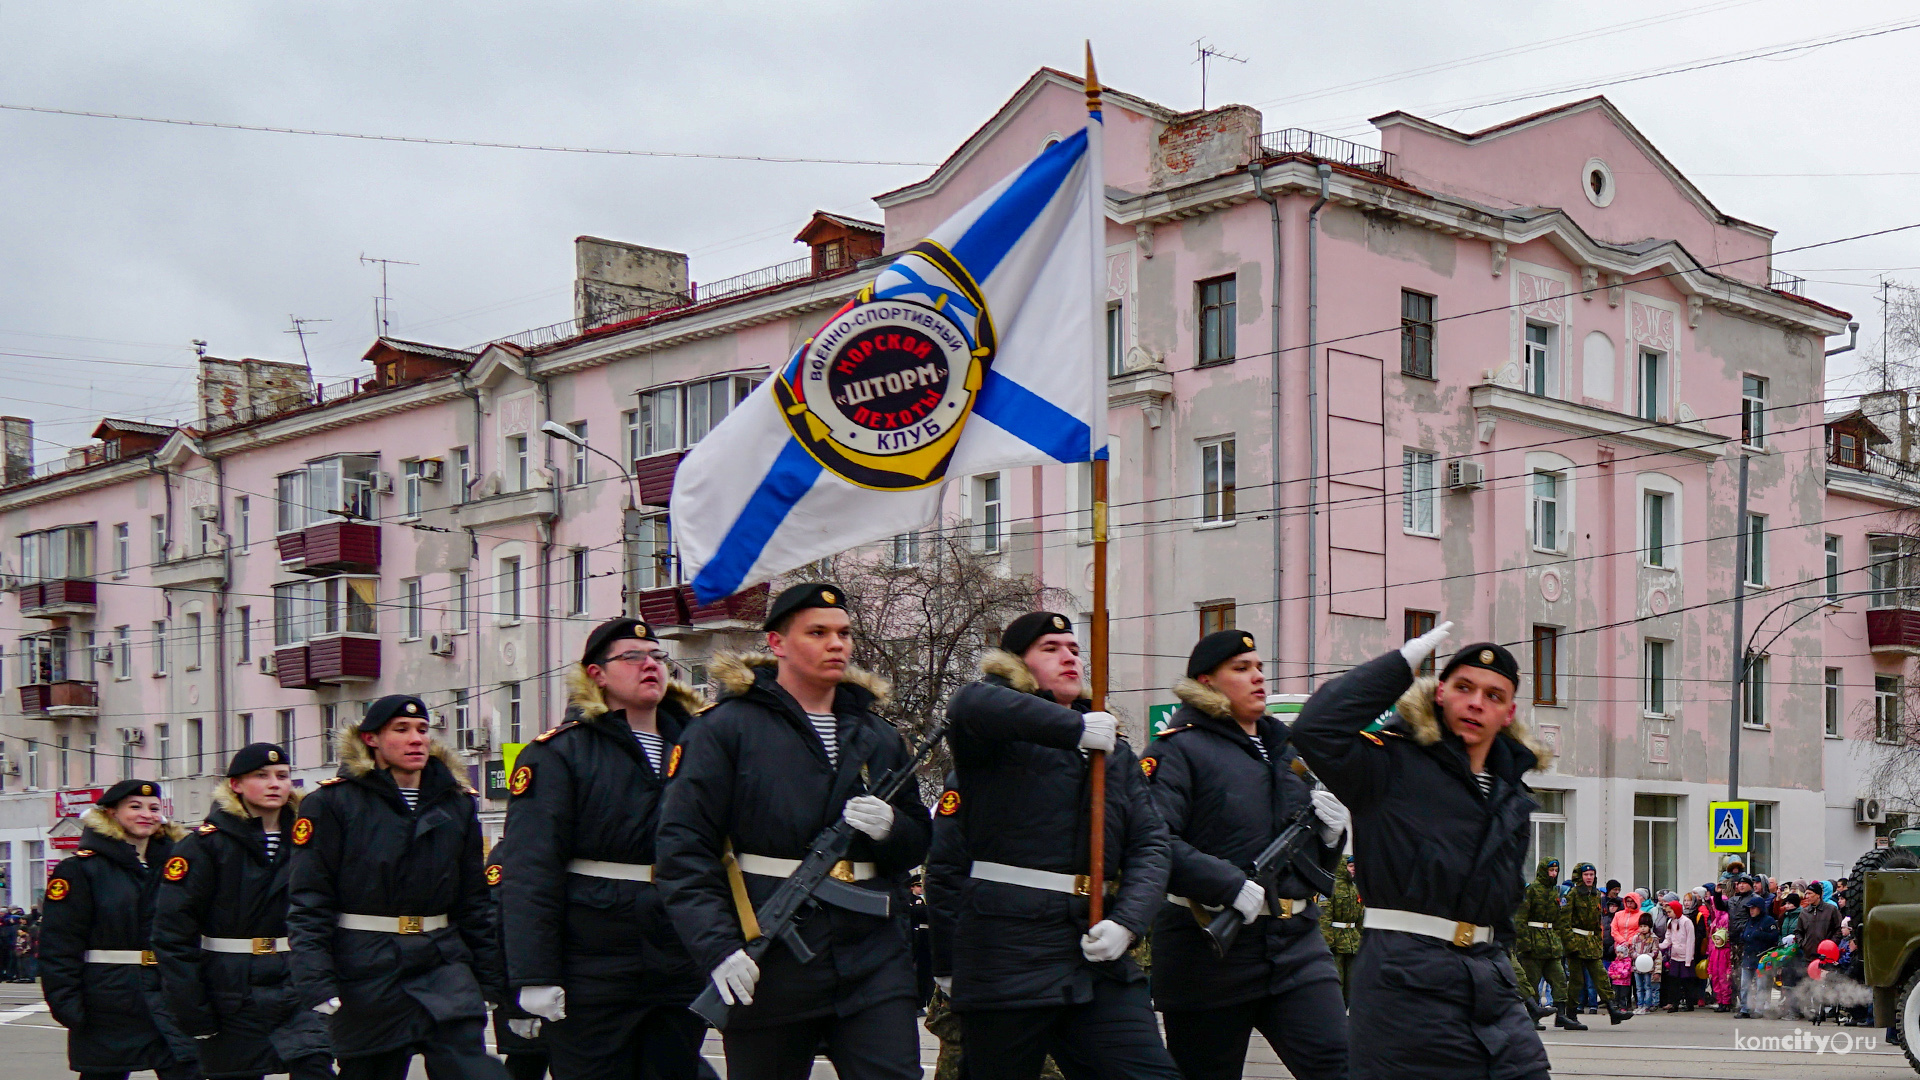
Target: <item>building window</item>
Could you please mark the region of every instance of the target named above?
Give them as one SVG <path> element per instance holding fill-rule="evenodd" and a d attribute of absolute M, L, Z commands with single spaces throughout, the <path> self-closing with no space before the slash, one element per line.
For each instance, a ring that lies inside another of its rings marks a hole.
<path fill-rule="evenodd" d="M 1566 808 L 1567 792 L 1560 790 L 1536 790 L 1532 792 L 1540 807 L 1531 816 L 1530 851 L 1525 865 L 1536 866 L 1541 859 L 1558 859 L 1563 867 L 1568 866 L 1565 854 L 1567 815 Z"/>
<path fill-rule="evenodd" d="M 85 737 L 86 781 L 92 783 L 98 780 L 98 732 L 88 732 Z"/>
<path fill-rule="evenodd" d="M 402 462 L 402 517 L 409 518 L 418 517 L 422 510 L 422 481 L 421 462 L 416 459 Z"/>
<path fill-rule="evenodd" d="M 156 620 L 152 623 L 153 675 L 164 676 L 167 672 L 168 651 L 167 646 L 167 624 L 165 620 Z"/>
<path fill-rule="evenodd" d="M 1908 578 L 1920 578 L 1912 564 L 1915 551 L 1911 541 L 1902 537 L 1878 536 L 1869 539 L 1869 586 L 1872 591 L 1870 606 L 1874 608 L 1903 607 L 1913 606 L 1914 597 L 1906 583 Z"/>
<path fill-rule="evenodd" d="M 756 384 L 754 380 L 743 376 L 725 376 L 687 384 L 681 388 L 685 409 L 686 446 L 691 447 L 701 440 L 728 415 L 732 408 L 745 398 Z"/>
<path fill-rule="evenodd" d="M 501 559 L 497 587 L 497 617 L 502 624 L 517 624 L 521 617 L 521 559 L 517 558 Z"/>
<path fill-rule="evenodd" d="M 1201 365 L 1231 361 L 1236 356 L 1236 279 L 1231 276 L 1199 283 L 1199 354 L 1198 361 Z"/>
<path fill-rule="evenodd" d="M 651 515 L 641 519 L 635 545 L 635 588 L 646 590 L 666 588 L 677 584 L 676 561 L 673 556 L 670 515 Z"/>
<path fill-rule="evenodd" d="M 204 766 L 205 746 L 203 720 L 195 718 L 185 721 L 185 747 L 184 774 L 197 777 L 206 771 Z"/>
<path fill-rule="evenodd" d="M 25 786 L 29 789 L 37 789 L 43 786 L 41 780 L 39 745 L 38 740 L 28 738 L 24 741 L 25 751 Z"/>
<path fill-rule="evenodd" d="M 1767 410 L 1766 406 L 1768 379 L 1745 374 L 1742 381 L 1741 427 L 1742 444 L 1755 448 L 1764 448 L 1765 444 Z"/>
<path fill-rule="evenodd" d="M 1824 573 L 1825 591 L 1829 601 L 1839 601 L 1842 551 L 1841 537 L 1829 535 L 1824 540 L 1825 569 Z"/>
<path fill-rule="evenodd" d="M 1668 567 L 1668 550 L 1667 527 L 1671 495 L 1661 492 L 1647 491 L 1643 493 L 1644 542 L 1643 547 L 1646 566 Z"/>
<path fill-rule="evenodd" d="M 996 473 L 974 477 L 974 519 L 979 550 L 989 553 L 999 553 L 1002 549 L 1003 506 L 1000 475 Z"/>
<path fill-rule="evenodd" d="M 472 461 L 470 451 L 466 446 L 451 449 L 450 454 L 453 460 L 454 472 L 457 486 L 456 501 L 462 503 L 470 500 L 473 475 Z"/>
<path fill-rule="evenodd" d="M 297 741 L 296 709 L 280 709 L 276 715 L 276 731 L 278 742 L 287 755 L 287 765 L 292 766 L 296 765 L 298 756 Z"/>
<path fill-rule="evenodd" d="M 521 684 L 517 682 L 504 684 L 505 700 L 505 742 L 514 743 L 522 743 L 522 703 Z"/>
<path fill-rule="evenodd" d="M 247 663 L 252 661 L 252 636 L 253 630 L 251 612 L 251 607 L 242 605 L 236 609 L 237 646 L 237 663 Z"/>
<path fill-rule="evenodd" d="M 338 705 L 329 703 L 320 705 L 321 748 L 323 764 L 335 764 L 339 758 L 335 739 L 336 729 L 338 725 Z"/>
<path fill-rule="evenodd" d="M 450 587 L 453 603 L 453 624 L 452 629 L 456 632 L 465 632 L 469 627 L 470 613 L 469 590 L 469 572 L 464 570 L 450 572 Z"/>
<path fill-rule="evenodd" d="M 299 645 L 313 638 L 347 633 L 369 635 L 376 633 L 377 589 L 378 579 L 370 576 L 338 576 L 283 583 L 273 586 L 275 646 Z"/>
<path fill-rule="evenodd" d="M 1755 587 L 1764 587 L 1766 580 L 1767 554 L 1766 550 L 1767 532 L 1765 515 L 1749 513 L 1747 521 L 1748 543 L 1746 570 L 1746 584 Z"/>
<path fill-rule="evenodd" d="M 254 743 L 253 715 L 249 713 L 241 713 L 236 715 L 236 724 L 239 746 L 244 747 Z M 227 747 L 222 746 L 223 756 Z M 222 764 L 217 759 L 216 764 Z"/>
<path fill-rule="evenodd" d="M 574 548 L 569 552 L 570 612 L 574 614 L 585 614 L 588 610 L 589 557 L 588 548 Z"/>
<path fill-rule="evenodd" d="M 1833 432 L 1832 437 L 1832 460 L 1837 464 L 1857 469 L 1864 468 L 1864 455 L 1860 440 L 1851 433 Z"/>
<path fill-rule="evenodd" d="M 1401 368 L 1403 373 L 1429 379 L 1434 378 L 1435 365 L 1434 360 L 1436 328 L 1435 317 L 1435 297 L 1403 289 L 1401 321 Z"/>
<path fill-rule="evenodd" d="M 423 626 L 422 590 L 420 578 L 406 579 L 402 583 L 402 609 L 404 625 L 403 639 L 417 639 L 422 636 Z"/>
<path fill-rule="evenodd" d="M 1829 738 L 1838 738 L 1842 737 L 1841 722 L 1843 708 L 1842 693 L 1843 669 L 1829 667 L 1824 669 L 1823 698 L 1824 735 Z"/>
<path fill-rule="evenodd" d="M 45 852 L 45 841 L 37 840 L 24 841 L 27 855 L 27 877 L 32 908 L 39 908 L 43 906 L 47 876 L 47 870 Z"/>
<path fill-rule="evenodd" d="M 151 562 L 156 565 L 165 562 L 167 556 L 168 538 L 167 519 L 165 515 L 153 515 L 150 519 L 151 545 Z"/>
<path fill-rule="evenodd" d="M 114 658 L 115 670 L 115 677 L 119 679 L 131 678 L 131 650 L 132 642 L 130 625 L 122 625 L 115 628 Z"/>
<path fill-rule="evenodd" d="M 57 748 L 58 778 L 58 785 L 63 788 L 72 786 L 71 763 L 71 736 L 63 735 L 58 738 Z"/>
<path fill-rule="evenodd" d="M 918 531 L 895 535 L 891 543 L 891 556 L 893 564 L 900 567 L 913 567 L 919 564 L 921 556 L 921 539 Z"/>
<path fill-rule="evenodd" d="M 1411 640 L 1427 633 L 1434 629 L 1437 622 L 1437 612 L 1406 609 L 1403 616 L 1403 631 L 1402 640 Z M 1437 666 L 1433 657 L 1429 656 L 1414 673 L 1418 677 L 1430 677 L 1436 674 Z"/>
<path fill-rule="evenodd" d="M 1634 882 L 1650 887 L 1659 893 L 1678 889 L 1677 869 L 1678 827 L 1678 796 L 1635 794 L 1634 799 Z"/>
<path fill-rule="evenodd" d="M 1558 706 L 1559 629 L 1553 626 L 1535 625 L 1533 629 L 1533 670 L 1534 704 L 1539 705 Z"/>
<path fill-rule="evenodd" d="M 1533 472 L 1531 496 L 1533 504 L 1531 518 L 1533 548 L 1548 552 L 1561 552 L 1561 491 L 1563 484 L 1563 474 L 1544 470 Z"/>
<path fill-rule="evenodd" d="M 571 451 L 570 470 L 571 483 L 576 486 L 585 485 L 588 481 L 588 463 L 589 451 L 584 445 L 570 444 Z M 568 425 L 568 430 L 583 443 L 587 438 L 588 425 L 586 421 L 579 421 Z"/>
<path fill-rule="evenodd" d="M 1742 690 L 1742 722 L 1744 726 L 1755 728 L 1766 728 L 1769 721 L 1767 708 L 1768 694 L 1769 657 L 1763 654 L 1751 656 L 1747 669 Z"/>
<path fill-rule="evenodd" d="M 1665 354 L 1655 350 L 1642 350 L 1640 354 L 1638 391 L 1636 399 L 1638 417 L 1650 421 L 1661 421 L 1664 416 L 1668 380 Z"/>
<path fill-rule="evenodd" d="M 121 754 L 121 779 L 130 779 L 134 777 L 136 772 L 135 766 L 136 758 L 135 747 L 133 743 L 123 739 Z M 141 772 L 147 772 L 144 768 Z"/>
<path fill-rule="evenodd" d="M 93 525 L 63 527 L 20 535 L 21 571 L 26 581 L 37 582 L 91 577 L 93 573 Z"/>
<path fill-rule="evenodd" d="M 1529 323 L 1525 327 L 1524 386 L 1529 393 L 1539 396 L 1550 396 L 1556 384 L 1552 377 L 1552 366 L 1554 327 Z"/>
<path fill-rule="evenodd" d="M 1649 715 L 1657 717 L 1666 717 L 1670 716 L 1669 669 L 1671 642 L 1647 638 L 1643 646 L 1643 711 Z"/>
<path fill-rule="evenodd" d="M 114 527 L 115 574 L 122 577 L 126 576 L 130 569 L 130 532 L 128 523 L 118 523 Z"/>
<path fill-rule="evenodd" d="M 1903 679 L 1897 676 L 1876 675 L 1874 679 L 1874 696 L 1875 740 L 1882 743 L 1895 744 L 1903 742 L 1903 712 L 1902 705 Z"/>
<path fill-rule="evenodd" d="M 1122 306 L 1117 302 L 1108 304 L 1105 310 L 1105 341 L 1107 369 L 1110 378 L 1125 374 L 1124 322 Z"/>
<path fill-rule="evenodd" d="M 1201 444 L 1201 524 L 1229 523 L 1235 520 L 1236 509 L 1235 440 L 1230 437 Z"/>
<path fill-rule="evenodd" d="M 369 455 L 342 455 L 310 463 L 300 470 L 278 475 L 276 479 L 276 530 L 281 533 L 297 531 L 312 525 L 344 518 L 364 520 L 374 518 L 374 491 L 378 478 L 378 457 Z"/>
<path fill-rule="evenodd" d="M 1436 489 L 1434 481 L 1435 456 L 1431 451 L 1404 449 L 1403 457 L 1403 530 L 1409 533 L 1426 536 L 1436 536 Z"/>
<path fill-rule="evenodd" d="M 1776 811 L 1777 804 L 1769 802 L 1753 802 L 1750 807 L 1749 836 L 1749 846 L 1747 870 L 1751 873 L 1772 877 L 1774 873 L 1773 863 Z"/>
<path fill-rule="evenodd" d="M 472 715 L 467 689 L 461 688 L 453 691 L 453 722 L 456 748 L 471 749 L 476 745 L 472 720 Z"/>
<path fill-rule="evenodd" d="M 236 496 L 234 502 L 234 519 L 236 546 L 241 553 L 245 553 L 250 547 L 250 496 Z"/>
<path fill-rule="evenodd" d="M 678 449 L 679 387 L 667 387 L 640 393 L 639 398 L 638 421 L 639 425 L 637 458 Z"/>
<path fill-rule="evenodd" d="M 172 775 L 173 759 L 171 728 L 168 723 L 159 723 L 154 726 L 156 750 L 156 766 L 160 777 L 164 779 Z"/>
<path fill-rule="evenodd" d="M 187 613 L 185 622 L 186 670 L 199 670 L 202 666 L 204 657 L 203 617 L 197 613 Z"/>
<path fill-rule="evenodd" d="M 533 477 L 532 464 L 529 448 L 529 437 L 525 435 L 517 435 L 508 437 L 506 444 L 509 479 L 515 491 L 525 491 L 530 489 Z"/>
<path fill-rule="evenodd" d="M 1224 601 L 1199 606 L 1200 633 L 1202 637 L 1223 630 L 1234 629 L 1236 625 L 1236 604 L 1232 601 Z"/>
<path fill-rule="evenodd" d="M 642 456 L 639 452 L 641 444 L 641 430 L 639 422 L 639 411 L 635 410 L 626 410 L 621 413 L 622 431 L 622 440 L 626 461 L 631 462 Z"/>

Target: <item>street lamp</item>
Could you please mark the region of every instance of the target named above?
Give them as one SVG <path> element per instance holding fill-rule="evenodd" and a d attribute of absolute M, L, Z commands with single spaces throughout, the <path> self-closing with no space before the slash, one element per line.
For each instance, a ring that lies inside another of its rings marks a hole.
<path fill-rule="evenodd" d="M 628 484 L 630 497 L 629 510 L 636 510 L 639 504 L 635 479 L 628 468 L 618 460 L 590 445 L 585 438 L 557 422 L 549 420 L 541 425 L 539 430 L 546 435 L 569 443 L 582 450 L 597 454 L 614 465 L 619 474 Z"/>

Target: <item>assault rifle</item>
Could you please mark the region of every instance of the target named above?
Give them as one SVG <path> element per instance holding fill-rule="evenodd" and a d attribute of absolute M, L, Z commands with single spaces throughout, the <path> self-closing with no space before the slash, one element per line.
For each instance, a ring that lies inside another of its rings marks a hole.
<path fill-rule="evenodd" d="M 1274 895 L 1281 873 L 1290 866 L 1318 893 L 1330 896 L 1334 885 L 1331 875 L 1312 860 L 1310 845 L 1314 839 L 1319 822 L 1310 805 L 1302 808 L 1289 818 L 1286 828 L 1256 857 L 1248 877 L 1266 890 L 1269 900 Z M 1245 923 L 1240 913 L 1231 904 L 1217 914 L 1205 928 L 1218 956 L 1225 958 Z"/>
<path fill-rule="evenodd" d="M 745 944 L 744 953 L 758 964 L 776 941 L 783 942 L 803 965 L 812 961 L 818 955 L 806 944 L 798 930 L 799 916 L 823 903 L 864 914 L 884 918 L 890 914 L 890 897 L 884 892 L 859 887 L 831 876 L 850 848 L 856 830 L 842 818 L 831 823 L 815 837 L 803 862 L 754 913 L 762 935 Z M 917 771 L 946 733 L 946 723 L 939 724 L 922 739 L 910 760 L 883 776 L 869 793 L 888 802 L 905 784 L 913 782 Z M 733 1007 L 726 1004 L 710 981 L 690 1007 L 714 1028 L 724 1030 Z"/>

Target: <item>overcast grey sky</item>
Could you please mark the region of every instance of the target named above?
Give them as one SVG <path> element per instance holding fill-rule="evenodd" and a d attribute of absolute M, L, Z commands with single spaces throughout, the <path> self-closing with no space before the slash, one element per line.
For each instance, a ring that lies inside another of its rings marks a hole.
<path fill-rule="evenodd" d="M 1199 105 L 1196 37 L 1249 61 L 1214 65 L 1208 102 L 1258 105 L 1268 127 L 1365 136 L 1365 117 L 1399 107 L 1470 130 L 1597 91 L 1577 90 L 1473 109 L 1462 106 L 1920 19 L 1920 4 L 1782 0 L 1638 0 L 1603 6 L 1525 2 L 1193 3 L 653 3 L 284 4 L 154 1 L 0 6 L 0 103 L 236 123 L 569 146 L 932 162 L 944 157 L 1041 64 L 1075 70 L 1090 36 L 1107 84 L 1182 109 Z M 460 347 L 570 316 L 571 238 L 588 233 L 690 252 L 695 280 L 711 280 L 799 256 L 790 239 L 814 208 L 878 217 L 869 196 L 924 176 L 926 168 L 676 160 L 380 143 L 1 111 L 0 411 L 36 418 L 42 461 L 84 440 L 99 415 L 191 418 L 194 337 L 219 356 L 299 359 L 288 316 L 328 320 L 309 344 L 319 378 L 363 375 L 378 276 L 360 254 L 419 263 L 391 274 L 393 334 Z M 1920 157 L 1909 104 L 1920 95 L 1920 28 L 1606 88 L 1604 92 L 1725 212 L 1778 229 L 1777 249 L 1920 221 Z M 1919 231 L 1781 257 L 1776 265 L 1811 278 L 1809 295 L 1857 313 L 1866 339 L 1877 333 L 1877 274 L 1920 282 Z"/>

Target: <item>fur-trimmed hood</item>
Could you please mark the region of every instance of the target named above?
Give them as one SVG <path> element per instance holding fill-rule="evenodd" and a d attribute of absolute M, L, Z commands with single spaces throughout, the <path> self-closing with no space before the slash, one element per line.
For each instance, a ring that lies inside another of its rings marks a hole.
<path fill-rule="evenodd" d="M 341 775 L 358 778 L 372 771 L 376 768 L 371 748 L 361 739 L 355 726 L 343 726 L 335 731 L 335 752 L 340 765 Z M 458 786 L 470 794 L 475 793 L 465 779 L 465 764 L 459 760 L 455 751 L 438 739 L 429 739 L 429 756 L 441 761 L 446 766 Z"/>
<path fill-rule="evenodd" d="M 224 779 L 215 787 L 212 798 L 214 803 L 218 808 L 235 817 L 243 820 L 250 819 L 256 816 Z M 300 789 L 292 788 L 289 792 L 289 798 L 282 811 L 296 812 L 303 795 Z"/>
<path fill-rule="evenodd" d="M 107 807 L 95 806 L 88 809 L 80 820 L 83 828 L 97 833 L 106 838 L 123 842 L 131 842 L 129 837 Z M 188 833 L 186 827 L 168 820 L 155 835 L 170 841 L 178 841 Z"/>
<path fill-rule="evenodd" d="M 1210 717 L 1226 720 L 1232 720 L 1231 703 L 1225 695 L 1192 678 L 1181 678 L 1172 688 L 1174 694 L 1183 703 Z"/>
<path fill-rule="evenodd" d="M 565 679 L 568 710 L 585 720 L 593 720 L 609 711 L 601 689 L 586 672 L 585 665 L 576 663 L 567 669 Z M 673 703 L 690 718 L 697 715 L 707 705 L 701 695 L 692 687 L 677 680 L 669 679 L 663 703 Z"/>
<path fill-rule="evenodd" d="M 767 670 L 770 675 L 778 667 L 778 659 L 769 653 L 756 651 L 744 653 L 718 653 L 709 668 L 710 676 L 720 688 L 722 699 L 744 695 L 757 683 L 759 670 Z M 863 691 L 872 698 L 869 708 L 880 709 L 890 703 L 892 686 L 886 679 L 850 663 L 845 670 L 843 685 Z"/>
<path fill-rule="evenodd" d="M 1435 710 L 1434 696 L 1439 681 L 1429 676 L 1417 680 L 1398 700 L 1395 707 L 1401 725 L 1415 742 L 1424 747 L 1440 742 L 1445 732 Z M 1533 755 L 1536 760 L 1533 769 L 1546 770 L 1553 760 L 1553 753 L 1534 736 L 1523 720 L 1516 714 L 1514 721 L 1497 737 L 1510 739 Z"/>

